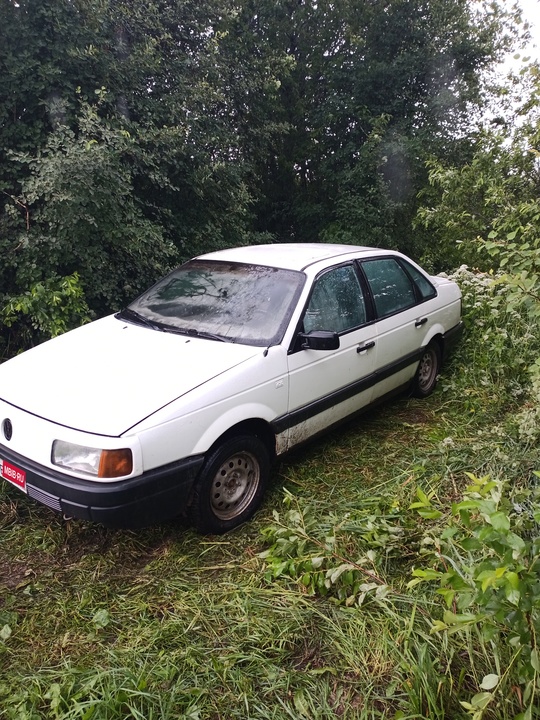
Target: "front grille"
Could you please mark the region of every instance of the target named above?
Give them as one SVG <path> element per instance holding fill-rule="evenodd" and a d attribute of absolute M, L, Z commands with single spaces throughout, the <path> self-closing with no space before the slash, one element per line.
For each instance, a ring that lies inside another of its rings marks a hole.
<path fill-rule="evenodd" d="M 39 489 L 29 485 L 27 485 L 27 492 L 28 496 L 36 500 L 42 504 L 56 511 L 61 512 L 60 499 L 47 493 L 46 493 Z"/>

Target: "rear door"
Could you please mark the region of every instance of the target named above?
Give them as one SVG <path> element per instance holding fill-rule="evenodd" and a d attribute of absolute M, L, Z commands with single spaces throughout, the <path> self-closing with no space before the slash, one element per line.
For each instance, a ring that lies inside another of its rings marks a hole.
<path fill-rule="evenodd" d="M 438 307 L 435 288 L 414 266 L 401 258 L 389 256 L 368 259 L 361 262 L 362 269 L 369 286 L 377 317 L 378 370 L 381 380 L 374 386 L 372 399 L 374 400 L 408 383 L 413 377 L 418 364 L 420 349 L 425 344 Z"/>

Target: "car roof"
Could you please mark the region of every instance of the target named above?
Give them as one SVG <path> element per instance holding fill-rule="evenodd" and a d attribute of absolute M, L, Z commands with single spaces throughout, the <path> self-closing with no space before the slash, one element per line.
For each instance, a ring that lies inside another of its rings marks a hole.
<path fill-rule="evenodd" d="M 276 243 L 233 248 L 210 253 L 199 256 L 198 259 L 206 259 L 255 264 L 301 271 L 313 264 L 330 259 L 338 259 L 342 256 L 357 256 L 379 254 L 387 254 L 391 251 L 377 249 L 372 247 L 321 243 Z"/>

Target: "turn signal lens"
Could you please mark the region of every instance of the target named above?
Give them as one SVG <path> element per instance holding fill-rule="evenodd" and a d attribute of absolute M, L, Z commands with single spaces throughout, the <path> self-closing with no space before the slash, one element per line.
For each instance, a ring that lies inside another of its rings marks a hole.
<path fill-rule="evenodd" d="M 118 449 L 102 449 L 83 446 L 60 440 L 55 440 L 52 447 L 51 462 L 61 467 L 100 478 L 114 478 L 129 475 L 133 472 L 133 461 L 132 452 L 130 448 Z"/>
<path fill-rule="evenodd" d="M 102 450 L 99 464 L 98 477 L 105 478 L 111 478 L 123 476 L 131 474 L 133 467 L 132 451 L 129 449 L 114 449 L 112 450 Z"/>

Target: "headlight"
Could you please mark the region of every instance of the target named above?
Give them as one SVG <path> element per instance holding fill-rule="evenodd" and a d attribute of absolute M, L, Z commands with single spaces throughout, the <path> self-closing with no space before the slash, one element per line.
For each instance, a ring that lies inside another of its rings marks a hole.
<path fill-rule="evenodd" d="M 51 459 L 52 463 L 58 466 L 79 472 L 102 478 L 113 478 L 131 474 L 133 467 L 132 451 L 128 448 L 108 450 L 82 446 L 56 439 L 53 443 Z"/>

